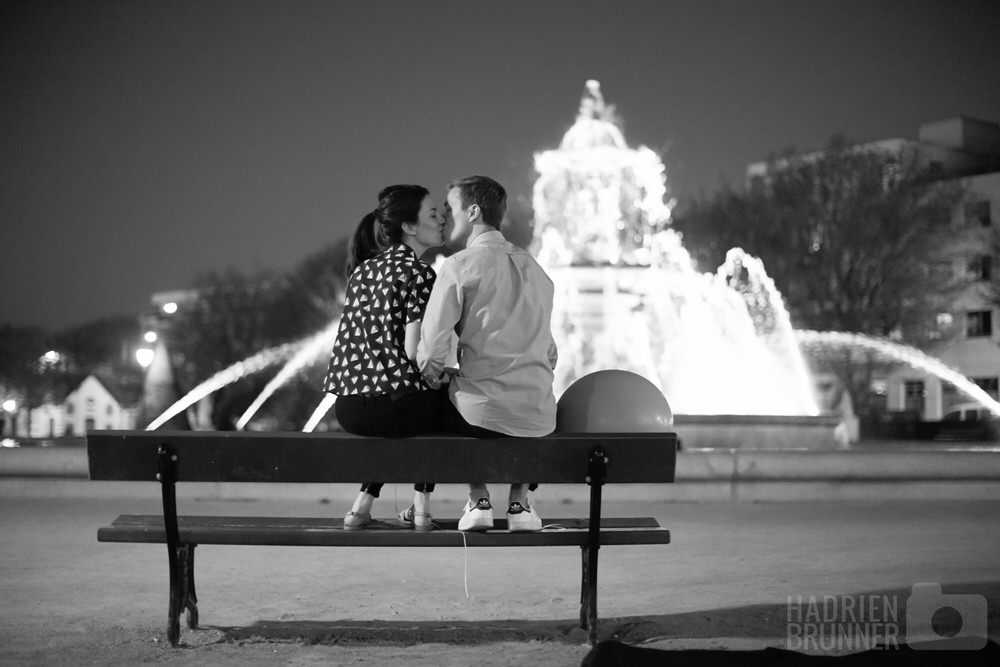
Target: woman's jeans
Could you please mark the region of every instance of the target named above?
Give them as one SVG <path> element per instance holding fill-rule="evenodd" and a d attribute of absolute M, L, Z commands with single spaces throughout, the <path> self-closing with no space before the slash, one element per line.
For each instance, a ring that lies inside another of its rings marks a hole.
<path fill-rule="evenodd" d="M 440 422 L 441 392 L 436 390 L 425 390 L 407 393 L 395 398 L 388 395 L 372 396 L 352 395 L 340 396 L 335 403 L 335 412 L 338 422 L 345 431 L 359 435 L 396 438 L 413 436 L 441 430 Z M 360 490 L 378 498 L 383 482 L 365 482 Z M 416 491 L 431 493 L 434 489 L 435 483 L 418 483 L 413 485 Z"/>

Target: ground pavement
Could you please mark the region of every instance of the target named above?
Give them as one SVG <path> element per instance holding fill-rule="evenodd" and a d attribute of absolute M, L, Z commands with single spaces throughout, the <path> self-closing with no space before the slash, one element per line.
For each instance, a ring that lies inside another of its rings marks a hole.
<path fill-rule="evenodd" d="M 103 544 L 96 542 L 96 529 L 120 513 L 159 512 L 155 484 L 147 497 L 123 498 L 112 492 L 75 497 L 45 491 L 60 482 L 39 481 L 0 493 L 0 664 L 181 664 L 578 665 L 589 649 L 578 628 L 579 554 L 576 548 L 516 549 L 360 549 L 203 546 L 197 553 L 197 581 L 202 630 L 182 628 L 183 648 L 173 649 L 166 643 L 167 569 L 163 545 Z M 787 645 L 789 600 L 830 600 L 821 596 L 854 596 L 855 602 L 899 600 L 899 616 L 915 582 L 941 583 L 945 594 L 982 595 L 988 599 L 990 637 L 1000 637 L 1000 502 L 920 501 L 717 503 L 670 502 L 670 491 L 644 502 L 615 498 L 609 486 L 604 515 L 653 515 L 672 530 L 673 545 L 603 548 L 600 553 L 600 636 L 663 649 L 694 648 L 753 649 Z M 183 513 L 323 516 L 343 514 L 354 490 L 337 486 L 326 499 L 220 501 L 181 498 Z M 541 516 L 586 516 L 583 499 L 563 496 L 557 487 L 536 494 Z M 445 487 L 435 494 L 437 515 L 456 513 L 462 489 Z M 389 516 L 409 492 L 387 485 L 375 516 Z"/>

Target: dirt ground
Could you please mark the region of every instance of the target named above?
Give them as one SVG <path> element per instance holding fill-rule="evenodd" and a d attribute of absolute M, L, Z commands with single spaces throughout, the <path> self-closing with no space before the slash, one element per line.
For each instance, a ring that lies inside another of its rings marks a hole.
<path fill-rule="evenodd" d="M 576 622 L 579 611 L 579 551 L 574 548 L 527 549 L 198 547 L 196 562 L 201 629 L 182 628 L 182 648 L 171 648 L 165 638 L 168 579 L 164 545 L 98 544 L 95 531 L 120 513 L 158 513 L 158 497 L 121 498 L 110 492 L 106 497 L 0 496 L 0 663 L 51 665 L 213 664 L 218 665 L 578 665 L 590 649 Z M 787 644 L 789 596 L 890 596 L 905 602 L 917 582 L 941 583 L 946 594 L 979 594 L 988 600 L 990 637 L 1000 638 L 1000 502 L 678 503 L 665 497 L 644 502 L 608 500 L 604 516 L 653 515 L 672 531 L 672 545 L 603 548 L 600 557 L 600 638 L 664 649 L 699 648 L 754 649 Z M 317 501 L 289 500 L 228 501 L 183 499 L 182 513 L 311 516 L 342 515 L 349 495 Z M 586 505 L 541 489 L 536 501 L 543 518 L 586 516 Z M 457 512 L 460 490 L 436 494 L 438 515 Z M 375 515 L 391 516 L 397 501 L 388 485 Z"/>

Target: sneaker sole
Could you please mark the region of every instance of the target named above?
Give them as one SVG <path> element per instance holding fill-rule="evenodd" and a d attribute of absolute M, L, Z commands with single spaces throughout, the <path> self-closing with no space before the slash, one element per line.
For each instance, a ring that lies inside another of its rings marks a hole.
<path fill-rule="evenodd" d="M 520 513 L 516 514 L 508 514 L 507 517 L 508 528 L 509 532 L 539 532 L 543 530 L 543 525 L 536 515 L 525 513 Z M 524 519 L 518 518 L 527 514 L 527 518 Z M 535 520 L 530 519 L 534 516 Z"/>
<path fill-rule="evenodd" d="M 541 532 L 543 528 L 540 526 L 537 527 L 533 526 L 511 526 L 508 522 L 508 528 L 509 532 Z"/>
<path fill-rule="evenodd" d="M 364 530 L 369 524 L 368 523 L 358 526 L 352 526 L 344 525 L 342 529 L 349 531 L 353 531 Z"/>
<path fill-rule="evenodd" d="M 458 530 L 462 532 L 478 532 L 485 531 L 489 530 L 493 528 L 493 522 L 487 523 L 482 523 L 464 527 L 459 526 Z"/>

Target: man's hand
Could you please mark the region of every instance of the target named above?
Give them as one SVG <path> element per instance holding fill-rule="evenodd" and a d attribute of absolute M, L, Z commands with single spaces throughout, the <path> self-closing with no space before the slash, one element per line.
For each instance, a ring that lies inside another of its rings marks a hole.
<path fill-rule="evenodd" d="M 425 383 L 431 388 L 436 390 L 441 388 L 442 384 L 442 378 L 445 375 L 439 376 L 434 376 L 430 374 L 422 374 L 422 378 Z"/>
<path fill-rule="evenodd" d="M 441 375 L 436 377 L 429 374 L 423 374 L 422 377 L 425 383 L 433 389 L 438 389 L 450 383 L 451 379 L 459 374 L 459 369 L 451 367 L 445 367 Z"/>

